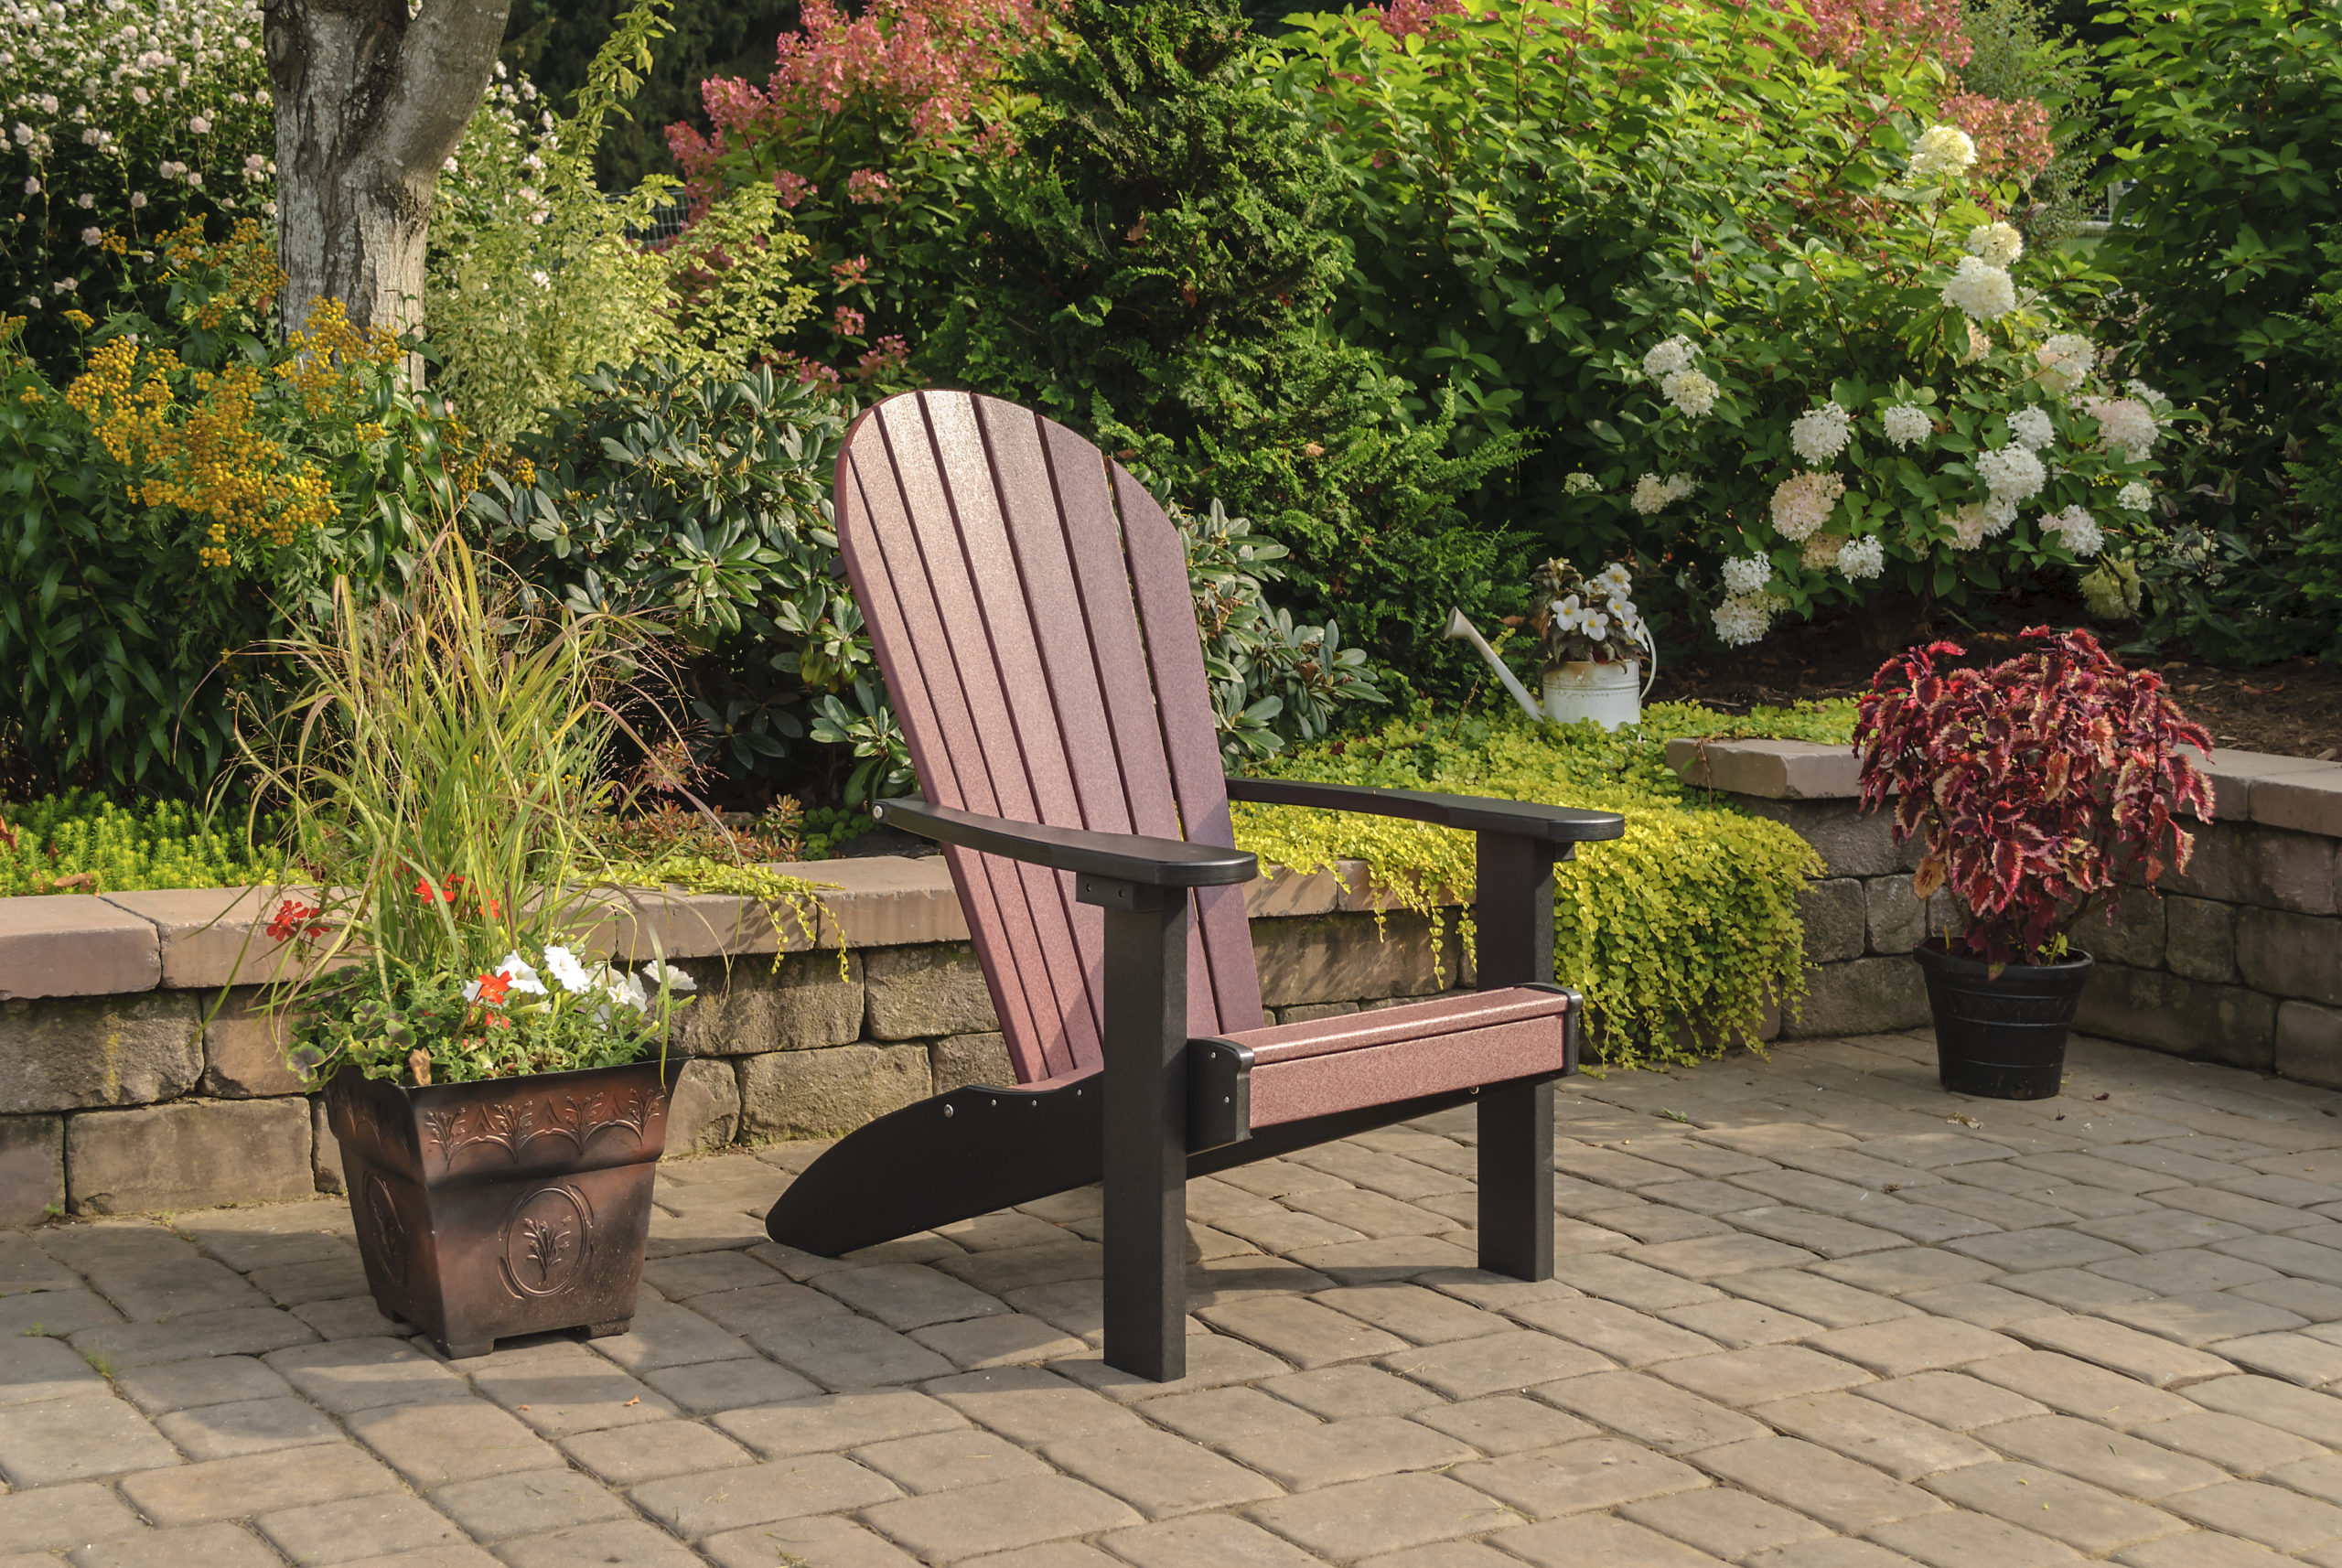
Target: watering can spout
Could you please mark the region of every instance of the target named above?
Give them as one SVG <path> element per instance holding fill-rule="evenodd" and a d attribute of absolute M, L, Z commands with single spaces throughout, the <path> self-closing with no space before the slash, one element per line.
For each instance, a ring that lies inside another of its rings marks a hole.
<path fill-rule="evenodd" d="M 1546 716 L 1542 707 L 1473 626 L 1459 608 L 1452 608 L 1444 630 L 1445 638 L 1468 641 L 1487 663 L 1511 696 L 1533 722 L 1543 722 Z"/>

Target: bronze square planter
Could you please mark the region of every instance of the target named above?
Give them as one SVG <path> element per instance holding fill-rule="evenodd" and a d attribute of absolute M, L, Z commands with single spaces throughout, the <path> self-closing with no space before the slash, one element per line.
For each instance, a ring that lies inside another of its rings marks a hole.
<path fill-rule="evenodd" d="M 487 1354 L 498 1338 L 582 1326 L 593 1337 L 623 1332 L 632 1317 L 645 1253 L 656 1165 L 663 1145 L 669 1094 L 684 1058 L 673 1054 L 624 1066 L 411 1089 L 344 1068 L 324 1090 L 329 1121 L 339 1144 L 357 1237 L 372 1295 L 382 1311 L 423 1328 L 451 1359 Z"/>

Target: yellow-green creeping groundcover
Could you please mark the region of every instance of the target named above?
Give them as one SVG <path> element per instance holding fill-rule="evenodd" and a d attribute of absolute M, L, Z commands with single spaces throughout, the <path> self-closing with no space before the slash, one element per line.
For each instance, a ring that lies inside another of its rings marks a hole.
<path fill-rule="evenodd" d="M 1378 730 L 1295 750 L 1257 766 L 1259 774 L 1616 810 L 1627 818 L 1624 839 L 1585 846 L 1556 872 L 1556 977 L 1587 997 L 1602 1059 L 1618 1067 L 1680 1059 L 1755 1041 L 1768 1002 L 1792 1003 L 1804 993 L 1799 892 L 1822 867 L 1813 849 L 1787 827 L 1724 805 L 1686 787 L 1664 761 L 1665 741 L 1679 736 L 1851 739 L 1851 703 L 1758 710 L 1744 720 L 1689 703 L 1654 703 L 1639 726 L 1607 734 L 1593 725 L 1536 725 L 1516 711 L 1492 717 L 1418 712 Z M 1469 900 L 1474 878 L 1472 835 L 1417 822 L 1295 807 L 1236 805 L 1235 840 L 1267 863 L 1308 872 L 1348 859 L 1366 862 L 1376 883 L 1437 923 L 1440 889 Z"/>

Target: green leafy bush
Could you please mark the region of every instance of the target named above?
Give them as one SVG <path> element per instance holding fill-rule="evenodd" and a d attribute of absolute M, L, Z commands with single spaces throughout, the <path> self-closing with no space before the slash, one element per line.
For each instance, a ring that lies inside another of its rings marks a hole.
<path fill-rule="evenodd" d="M 182 802 L 158 800 L 128 808 L 85 790 L 70 790 L 16 805 L 0 803 L 0 897 L 81 892 L 97 894 L 161 888 L 232 887 L 275 880 L 283 860 L 274 851 L 252 845 L 242 822 L 216 822 Z"/>
<path fill-rule="evenodd" d="M 99 325 L 76 311 L 77 373 L 60 392 L 12 337 L 0 337 L 0 483 L 14 499 L 0 519 L 0 741 L 39 788 L 93 781 L 194 796 L 208 791 L 232 754 L 237 714 L 252 700 L 267 708 L 277 667 L 250 653 L 256 642 L 280 634 L 341 575 L 369 593 L 395 574 L 417 518 L 452 518 L 479 467 L 464 431 L 404 389 L 396 341 L 352 330 L 336 301 L 321 301 L 304 329 L 279 342 L 272 317 L 282 276 L 256 225 L 245 221 L 228 242 L 207 244 L 191 224 L 138 262 L 168 306 L 160 321 L 129 315 Z"/>
<path fill-rule="evenodd" d="M 1034 404 L 1123 455 L 1166 497 L 1199 509 L 1216 498 L 1291 547 L 1286 577 L 1296 614 L 1314 622 L 1339 616 L 1351 639 L 1416 676 L 1451 658 L 1437 632 L 1450 605 L 1481 606 L 1517 540 L 1500 527 L 1467 527 L 1457 500 L 1519 452 L 1509 439 L 1458 456 L 1445 400 L 1394 376 L 1376 354 L 1329 331 L 1326 317 L 1344 283 L 1348 197 L 1315 127 L 1263 74 L 1273 64 L 1231 5 L 1078 1 L 1064 11 L 1058 42 L 1019 57 L 1014 79 L 1035 101 L 1018 121 L 1019 154 L 982 169 L 970 189 L 957 297 L 945 322 L 913 361 L 937 378 Z"/>
<path fill-rule="evenodd" d="M 1753 1045 L 1768 1004 L 1791 1004 L 1805 990 L 1799 894 L 1822 865 L 1813 850 L 1787 827 L 1708 800 L 1687 789 L 1664 760 L 1668 737 L 1788 731 L 1800 738 L 1844 740 L 1852 734 L 1852 703 L 1731 722 L 1696 705 L 1664 703 L 1647 709 L 1643 726 L 1612 733 L 1590 724 L 1562 727 L 1533 724 L 1509 710 L 1498 717 L 1434 715 L 1427 708 L 1336 744 L 1298 749 L 1259 769 L 1276 776 L 1477 795 L 1619 811 L 1628 818 L 1624 840 L 1586 846 L 1556 871 L 1556 972 L 1561 983 L 1582 989 L 1599 1024 L 1599 1052 L 1613 1066 L 1684 1059 L 1735 1043 Z M 1366 862 L 1375 882 L 1423 913 L 1435 914 L 1442 889 L 1468 901 L 1475 880 L 1472 835 L 1413 822 L 1241 803 L 1234 807 L 1237 843 L 1272 863 L 1310 872 L 1348 858 Z"/>

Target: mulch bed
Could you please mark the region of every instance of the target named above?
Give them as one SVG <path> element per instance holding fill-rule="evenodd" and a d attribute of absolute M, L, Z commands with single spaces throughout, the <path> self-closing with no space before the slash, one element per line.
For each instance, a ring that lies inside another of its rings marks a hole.
<path fill-rule="evenodd" d="M 2184 713 L 2211 730 L 2218 747 L 2330 759 L 2342 756 L 2342 669 L 2306 659 L 2238 671 L 2179 658 L 2156 663 Z M 1663 664 L 1650 699 L 1697 701 L 1727 712 L 1746 712 L 1752 704 L 1779 704 L 1860 694 L 1887 655 L 1869 646 L 1853 625 L 1842 623 L 1778 628 L 1757 648 L 1714 652 Z M 1997 660 L 2015 650 L 2018 639 L 2006 633 L 1990 631 L 1950 636 L 1979 657 Z"/>

